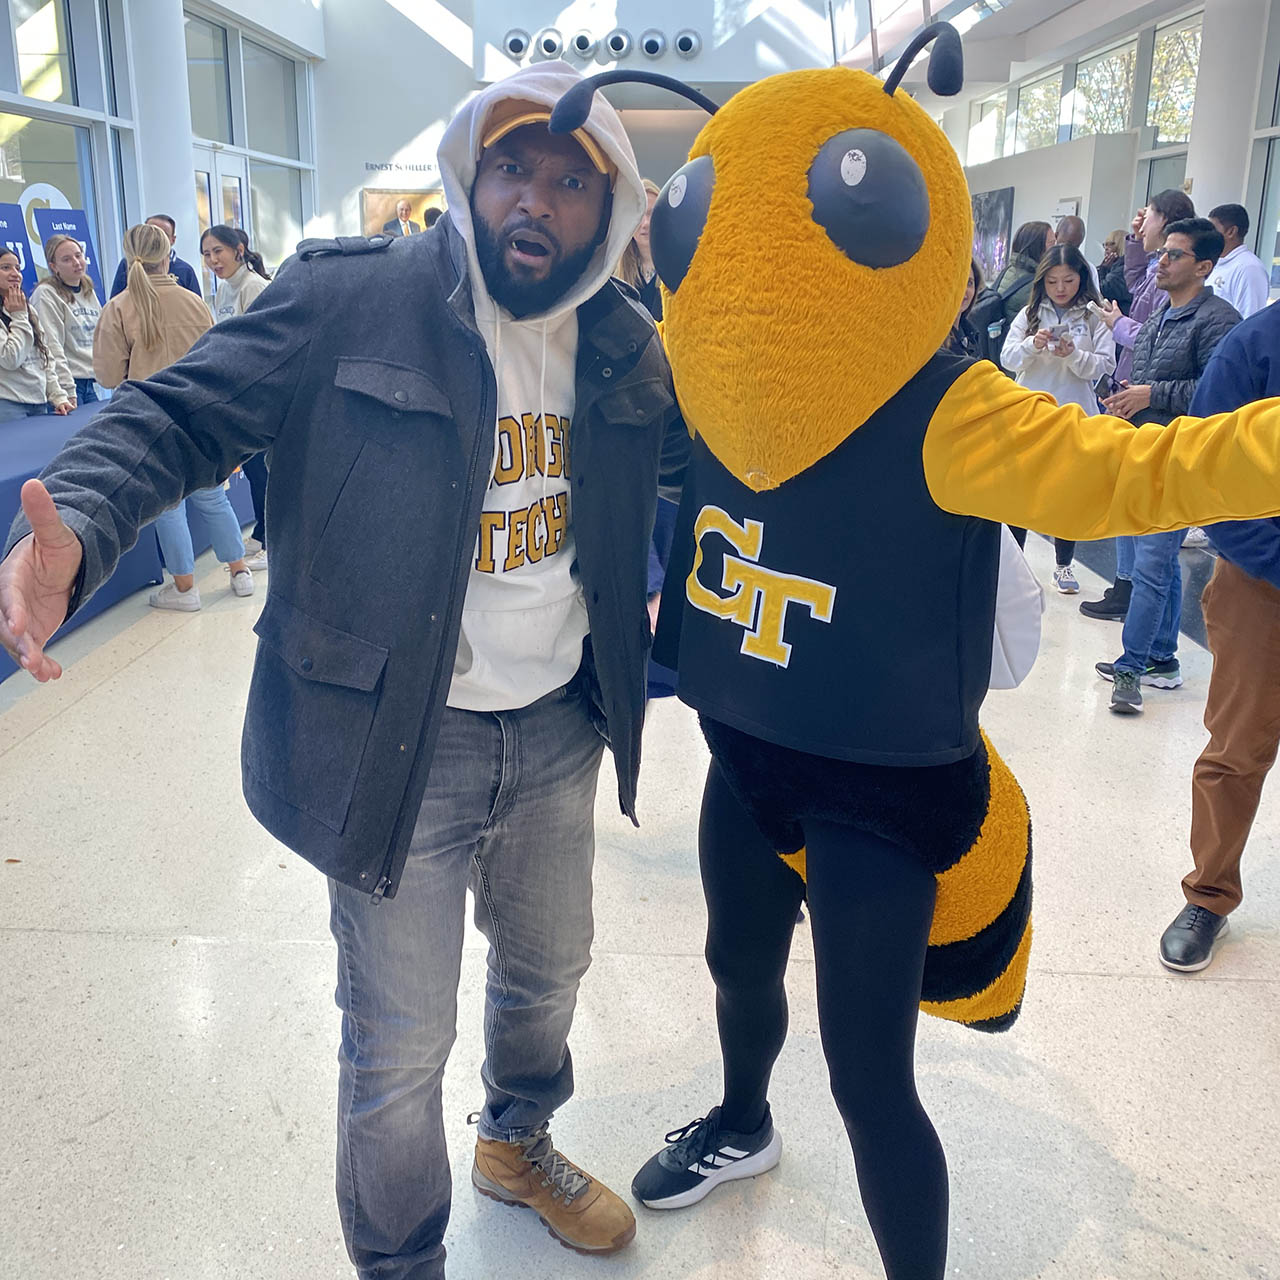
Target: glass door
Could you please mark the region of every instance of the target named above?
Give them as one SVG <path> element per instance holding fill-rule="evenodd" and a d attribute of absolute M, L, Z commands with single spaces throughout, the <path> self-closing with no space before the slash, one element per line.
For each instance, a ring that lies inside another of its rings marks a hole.
<path fill-rule="evenodd" d="M 195 190 L 200 234 L 217 223 L 241 229 L 252 236 L 251 219 L 248 196 L 248 169 L 246 158 L 210 148 L 196 147 L 194 151 L 194 170 Z M 201 263 L 200 267 L 203 291 L 206 301 L 212 301 L 217 280 Z"/>

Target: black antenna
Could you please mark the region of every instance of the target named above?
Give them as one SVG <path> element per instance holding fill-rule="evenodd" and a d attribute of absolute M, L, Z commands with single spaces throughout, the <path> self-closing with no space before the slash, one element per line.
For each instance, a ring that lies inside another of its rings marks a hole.
<path fill-rule="evenodd" d="M 884 91 L 892 97 L 915 57 L 931 42 L 937 42 L 932 52 L 927 73 L 927 83 L 932 92 L 941 97 L 953 96 L 959 93 L 963 85 L 963 52 L 959 34 L 950 23 L 940 22 L 928 26 L 915 36 L 901 56 L 884 86 Z"/>
<path fill-rule="evenodd" d="M 568 134 L 584 125 L 590 112 L 593 97 L 597 89 L 610 84 L 629 82 L 647 84 L 666 89 L 691 101 L 712 116 L 719 109 L 716 103 L 678 79 L 653 72 L 621 70 L 612 70 L 595 75 L 576 84 L 563 95 L 552 112 L 548 127 L 551 133 Z"/>

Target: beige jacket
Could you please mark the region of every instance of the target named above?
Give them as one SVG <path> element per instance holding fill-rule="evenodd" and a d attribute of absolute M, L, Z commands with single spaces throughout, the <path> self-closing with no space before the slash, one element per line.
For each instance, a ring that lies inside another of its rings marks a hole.
<path fill-rule="evenodd" d="M 179 285 L 172 275 L 151 276 L 151 283 L 156 287 L 161 309 L 161 340 L 157 347 L 142 346 L 137 312 L 128 288 L 109 301 L 103 311 L 95 333 L 93 347 L 93 366 L 95 379 L 104 387 L 115 388 L 126 379 L 142 380 L 180 359 L 213 324 L 208 307 L 190 291 Z"/>
<path fill-rule="evenodd" d="M 51 360 L 44 365 L 37 349 L 29 312 L 24 310 L 13 315 L 7 327 L 0 322 L 0 399 L 23 404 L 60 403 L 64 398 Z"/>

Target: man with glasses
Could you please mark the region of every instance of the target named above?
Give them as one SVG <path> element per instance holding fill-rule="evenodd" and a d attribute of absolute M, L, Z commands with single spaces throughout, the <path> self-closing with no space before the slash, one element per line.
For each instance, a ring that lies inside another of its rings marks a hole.
<path fill-rule="evenodd" d="M 1132 379 L 1122 383 L 1122 389 L 1103 403 L 1108 412 L 1130 419 L 1136 425 L 1167 422 L 1189 412 L 1197 384 L 1217 344 L 1241 319 L 1238 311 L 1205 284 L 1224 249 L 1224 238 L 1208 219 L 1190 218 L 1170 223 L 1157 259 L 1156 282 L 1169 299 L 1145 322 L 1135 340 Z M 1110 706 L 1115 713 L 1136 714 L 1142 710 L 1141 685 L 1169 690 L 1183 683 L 1176 655 L 1181 611 L 1182 581 L 1178 555 L 1184 531 L 1178 530 L 1135 538 L 1132 595 L 1124 623 L 1122 655 L 1115 661 L 1095 664 L 1099 676 L 1114 683 Z"/>

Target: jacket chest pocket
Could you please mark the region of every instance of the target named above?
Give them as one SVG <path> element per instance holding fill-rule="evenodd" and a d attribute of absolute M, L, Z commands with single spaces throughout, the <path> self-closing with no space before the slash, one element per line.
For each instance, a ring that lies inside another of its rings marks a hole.
<path fill-rule="evenodd" d="M 261 642 L 255 667 L 243 748 L 243 765 L 275 794 L 339 834 L 344 827 L 357 780 L 363 764 L 379 700 L 379 689 L 389 650 L 327 624 L 299 610 L 277 592 L 272 592 L 254 629 Z"/>
<path fill-rule="evenodd" d="M 601 396 L 597 403 L 598 412 L 604 421 L 612 425 L 631 425 L 644 428 L 660 422 L 674 401 L 663 378 L 653 378 L 633 383 Z"/>
<path fill-rule="evenodd" d="M 424 371 L 378 358 L 366 357 L 339 357 L 334 380 L 335 389 L 348 393 L 344 398 L 350 427 L 361 435 L 392 445 L 408 441 L 424 430 L 439 430 L 451 422 L 453 411 L 448 393 L 433 377 Z"/>

